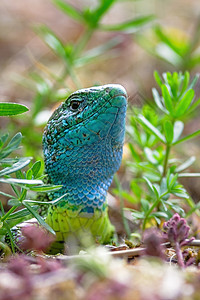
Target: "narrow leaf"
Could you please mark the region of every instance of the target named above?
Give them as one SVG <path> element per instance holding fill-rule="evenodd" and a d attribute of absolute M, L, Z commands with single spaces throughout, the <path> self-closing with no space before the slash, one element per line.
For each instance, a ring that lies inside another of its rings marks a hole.
<path fill-rule="evenodd" d="M 173 139 L 173 143 L 174 143 L 178 140 L 182 133 L 184 128 L 184 123 L 181 121 L 176 121 L 174 124 L 174 128 L 173 137 L 174 135 Z"/>
<path fill-rule="evenodd" d="M 105 13 L 106 13 L 116 0 L 105 0 L 103 1 L 99 1 L 100 5 L 92 12 L 93 20 L 96 22 L 93 22 L 97 24 L 98 22 Z"/>
<path fill-rule="evenodd" d="M 192 89 L 196 84 L 199 78 L 200 74 L 196 74 L 193 79 L 188 88 L 188 89 Z"/>
<path fill-rule="evenodd" d="M 184 74 L 184 79 L 183 80 L 182 87 L 180 95 L 182 95 L 186 90 L 188 86 L 190 79 L 190 74 L 187 70 Z"/>
<path fill-rule="evenodd" d="M 149 187 L 152 192 L 154 193 L 154 189 L 152 184 L 148 178 L 144 176 L 143 177 L 144 181 L 145 180 Z"/>
<path fill-rule="evenodd" d="M 0 155 L 0 159 L 2 159 L 8 156 L 9 154 L 18 149 L 19 146 L 22 138 L 22 134 L 20 132 L 16 134 L 11 140 L 6 147 L 1 150 Z"/>
<path fill-rule="evenodd" d="M 154 126 L 154 125 L 149 122 L 143 115 L 140 115 L 137 117 L 139 122 L 145 127 L 154 135 L 161 141 L 164 143 L 166 143 L 166 141 L 164 135 L 162 135 L 162 133 L 155 127 Z"/>
<path fill-rule="evenodd" d="M 192 104 L 187 111 L 188 115 L 189 114 L 195 110 L 200 104 L 200 98 L 193 103 Z"/>
<path fill-rule="evenodd" d="M 141 199 L 141 205 L 144 212 L 147 212 L 149 210 L 149 206 L 150 206 L 148 201 L 145 199 Z"/>
<path fill-rule="evenodd" d="M 28 188 L 31 190 L 37 192 L 45 192 L 56 191 L 60 189 L 61 187 L 62 189 L 62 185 L 43 185 L 41 186 L 35 186 Z"/>
<path fill-rule="evenodd" d="M 9 215 L 8 220 L 13 219 L 15 220 L 16 219 L 24 217 L 31 214 L 29 210 L 27 208 L 23 208 L 23 209 L 17 211 Z M 38 207 L 39 206 L 32 206 L 32 207 L 35 211 Z"/>
<path fill-rule="evenodd" d="M 178 144 L 186 141 L 190 139 L 194 138 L 199 135 L 200 135 L 200 130 L 198 130 L 193 133 L 189 135 L 188 135 L 185 137 L 173 143 L 173 145 L 177 145 Z"/>
<path fill-rule="evenodd" d="M 162 91 L 162 93 L 164 100 L 165 105 L 168 111 L 173 115 L 173 110 L 174 110 L 171 97 L 169 93 L 168 89 L 166 85 L 162 85 L 161 87 Z"/>
<path fill-rule="evenodd" d="M 10 167 L 4 168 L 4 169 L 0 171 L 0 176 L 4 176 L 15 172 L 23 168 L 29 164 L 31 160 L 30 158 L 22 158 L 16 163 L 15 163 Z"/>
<path fill-rule="evenodd" d="M 189 107 L 194 97 L 195 92 L 193 91 L 195 90 L 191 89 L 187 91 L 182 98 L 178 104 L 176 108 L 175 114 L 177 118 L 178 117 L 179 117 L 185 114 L 185 113 Z"/>
<path fill-rule="evenodd" d="M 54 235 L 55 235 L 55 233 L 53 229 L 49 226 L 37 212 L 37 211 L 26 202 L 22 201 L 23 204 L 27 209 L 38 221 L 43 227 Z"/>
<path fill-rule="evenodd" d="M 161 87 L 163 83 L 162 80 L 162 79 L 157 71 L 154 71 L 154 77 L 158 85 Z"/>
<path fill-rule="evenodd" d="M 168 113 L 168 112 L 165 107 L 164 107 L 159 94 L 157 90 L 154 88 L 152 90 L 153 97 L 156 104 L 164 113 Z"/>
<path fill-rule="evenodd" d="M 10 116 L 14 115 L 21 114 L 28 111 L 29 109 L 25 106 L 21 104 L 8 102 L 1 102 L 0 105 L 0 116 Z"/>
<path fill-rule="evenodd" d="M 175 169 L 175 172 L 180 172 L 186 169 L 194 163 L 196 159 L 195 156 L 193 156 L 191 157 L 182 164 Z"/>
<path fill-rule="evenodd" d="M 141 27 L 145 25 L 155 19 L 156 18 L 152 15 L 148 15 L 150 16 L 144 16 L 136 18 L 133 19 L 126 22 L 120 24 L 110 25 L 102 25 L 100 28 L 107 31 L 126 31 L 131 32 L 135 31 Z"/>
<path fill-rule="evenodd" d="M 178 177 L 200 177 L 200 173 L 180 173 L 179 172 Z"/>
<path fill-rule="evenodd" d="M 0 182 L 12 184 L 20 184 L 33 185 L 37 185 L 41 184 L 42 186 L 43 182 L 40 180 L 30 180 L 24 179 L 8 178 L 0 178 Z"/>
<path fill-rule="evenodd" d="M 31 168 L 33 175 L 33 176 L 35 179 L 38 174 L 41 168 L 41 161 L 36 161 L 32 167 Z"/>
<path fill-rule="evenodd" d="M 164 122 L 164 130 L 166 139 L 168 144 L 171 144 L 173 140 L 173 126 L 171 122 L 167 120 L 167 121 Z"/>
<path fill-rule="evenodd" d="M 61 10 L 66 14 L 75 20 L 80 21 L 78 22 L 82 22 L 83 21 L 83 17 L 81 12 L 77 9 L 71 5 L 64 1 L 60 0 L 53 0 L 53 1 L 57 7 Z"/>
<path fill-rule="evenodd" d="M 66 59 L 66 55 L 65 48 L 61 41 L 59 39 L 47 26 L 43 25 L 36 27 L 36 31 L 41 37 L 44 41 L 55 53 L 57 55 L 65 59 Z"/>

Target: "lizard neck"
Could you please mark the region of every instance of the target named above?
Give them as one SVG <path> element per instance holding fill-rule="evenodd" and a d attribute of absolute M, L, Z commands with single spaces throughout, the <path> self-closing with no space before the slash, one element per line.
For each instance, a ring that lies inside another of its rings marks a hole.
<path fill-rule="evenodd" d="M 87 145 L 80 148 L 62 151 L 62 149 L 58 155 L 58 151 L 55 160 L 55 168 L 52 168 L 52 163 L 50 164 L 51 168 L 48 168 L 48 163 L 46 160 L 46 166 L 49 177 L 54 184 L 63 185 L 63 188 L 52 194 L 53 200 L 65 194 L 67 195 L 60 201 L 58 205 L 64 207 L 76 207 L 83 212 L 93 213 L 95 209 L 101 209 L 105 207 L 107 191 L 113 179 L 113 175 L 118 169 L 120 165 L 122 153 L 122 145 L 120 146 L 112 145 L 112 141 L 106 139 L 102 142 L 96 143 L 89 146 Z"/>

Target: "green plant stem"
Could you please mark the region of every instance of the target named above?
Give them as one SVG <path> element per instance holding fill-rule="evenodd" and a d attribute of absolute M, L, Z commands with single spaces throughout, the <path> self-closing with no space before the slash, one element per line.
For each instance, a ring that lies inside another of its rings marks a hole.
<path fill-rule="evenodd" d="M 167 172 L 168 163 L 170 151 L 171 149 L 171 145 L 167 144 L 166 146 L 166 150 L 164 163 L 163 172 L 161 179 L 162 181 L 162 178 L 166 176 Z"/>
<path fill-rule="evenodd" d="M 143 222 L 142 230 L 144 231 L 145 230 L 147 221 L 149 216 L 154 209 L 154 208 L 158 206 L 160 201 L 160 198 L 156 199 L 156 200 L 152 205 L 151 207 L 147 212 Z"/>
<path fill-rule="evenodd" d="M 161 200 L 165 195 L 169 193 L 169 191 L 168 191 L 164 192 L 164 193 L 160 195 L 160 197 L 156 199 L 154 203 L 153 203 L 151 207 L 147 212 L 144 219 L 142 228 L 143 232 L 145 230 L 147 221 L 149 216 L 154 209 L 155 208 L 158 206 Z"/>
<path fill-rule="evenodd" d="M 18 206 L 13 206 L 7 213 L 2 216 L 1 221 L 4 222 L 8 217 L 11 213 L 15 211 L 15 208 L 16 210 Z"/>
<path fill-rule="evenodd" d="M 93 28 L 85 28 L 85 30 L 83 34 L 81 34 L 81 36 L 77 42 L 75 47 L 74 50 L 74 59 L 80 56 L 81 53 L 86 46 L 89 41 L 91 38 L 93 34 L 94 30 Z"/>
<path fill-rule="evenodd" d="M 12 234 L 10 229 L 7 223 L 8 222 L 4 222 L 4 224 L 7 230 L 8 235 L 9 235 L 11 247 L 12 252 L 15 253 L 15 243 L 14 243 Z"/>

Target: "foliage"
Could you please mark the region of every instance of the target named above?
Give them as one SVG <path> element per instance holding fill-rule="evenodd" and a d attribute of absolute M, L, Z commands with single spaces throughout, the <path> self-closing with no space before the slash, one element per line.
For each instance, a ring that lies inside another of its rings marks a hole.
<path fill-rule="evenodd" d="M 132 209 L 132 215 L 134 220 L 141 221 L 143 230 L 149 226 L 149 222 L 154 219 L 159 226 L 162 219 L 168 219 L 176 212 L 183 216 L 186 215 L 185 209 L 181 204 L 183 199 L 188 204 L 191 209 L 188 215 L 192 212 L 198 210 L 198 205 L 195 205 L 189 194 L 179 181 L 180 177 L 193 177 L 200 176 L 200 173 L 190 173 L 184 171 L 195 161 L 195 157 L 191 157 L 183 162 L 174 156 L 176 145 L 180 146 L 200 134 L 200 129 L 188 135 L 182 136 L 184 125 L 191 116 L 191 113 L 200 105 L 200 99 L 195 100 L 195 94 L 194 87 L 198 79 L 197 74 L 190 83 L 190 76 L 188 72 L 182 73 L 164 73 L 163 78 L 155 71 L 155 78 L 161 90 L 161 96 L 157 89 L 153 88 L 152 92 L 156 106 L 155 109 L 146 103 L 141 109 L 131 108 L 130 124 L 126 127 L 130 140 L 129 146 L 133 161 L 127 163 L 129 171 L 133 173 L 134 178 L 130 181 L 130 193 L 123 189 L 114 191 L 132 203 L 140 205 L 140 210 L 136 209 Z M 148 189 L 147 191 L 144 187 L 144 182 Z"/>
<path fill-rule="evenodd" d="M 116 46 L 122 44 L 124 40 L 121 34 L 131 34 L 151 22 L 155 17 L 151 15 L 147 15 L 133 18 L 122 23 L 117 23 L 113 25 L 109 25 L 103 24 L 102 20 L 109 11 L 115 4 L 118 0 L 98 0 L 96 6 L 86 6 L 84 3 L 81 10 L 63 0 L 52 0 L 56 7 L 62 11 L 65 15 L 81 25 L 81 32 L 78 38 L 72 42 L 68 41 L 67 43 L 61 38 L 50 28 L 43 24 L 34 27 L 36 33 L 53 53 L 59 70 L 57 73 L 48 66 L 44 65 L 42 61 L 35 61 L 35 67 L 31 73 L 25 77 L 18 77 L 18 81 L 29 89 L 33 90 L 35 95 L 33 100 L 31 113 L 23 121 L 23 125 L 20 129 L 23 135 L 29 137 L 29 143 L 24 139 L 25 152 L 32 156 L 36 152 L 40 158 L 38 151 L 41 141 L 41 131 L 38 130 L 36 135 L 32 131 L 32 127 L 40 126 L 45 124 L 51 114 L 49 110 L 49 104 L 64 100 L 71 92 L 71 90 L 78 89 L 82 87 L 81 81 L 76 72 L 90 63 L 94 63 L 112 51 L 117 49 Z M 89 48 L 89 43 L 99 30 L 107 33 L 108 38 L 101 44 Z M 110 32 L 116 32 L 112 38 Z"/>
<path fill-rule="evenodd" d="M 14 250 L 14 241 L 10 230 L 12 227 L 28 218 L 35 217 L 41 225 L 42 225 L 49 231 L 54 234 L 54 232 L 51 227 L 46 224 L 41 216 L 37 213 L 38 204 L 48 204 L 51 202 L 43 202 L 30 199 L 34 196 L 35 192 L 45 193 L 59 189 L 61 186 L 48 185 L 43 182 L 45 175 L 41 175 L 41 162 L 39 161 L 35 162 L 26 172 L 21 170 L 30 164 L 31 158 L 29 157 L 24 157 L 14 158 L 9 156 L 14 152 L 19 149 L 22 137 L 21 133 L 17 133 L 8 143 L 8 134 L 1 137 L 0 140 L 0 165 L 3 167 L 0 171 L 0 182 L 7 184 L 12 188 L 12 194 L 0 191 L 0 195 L 4 196 L 8 198 L 8 205 L 12 207 L 5 213 L 2 201 L 0 203 L 0 236 L 4 237 L 7 233 L 10 238 L 13 252 Z M 15 173 L 15 177 L 10 176 Z"/>
<path fill-rule="evenodd" d="M 157 25 L 152 29 L 151 34 L 142 35 L 138 35 L 137 38 L 138 43 L 152 55 L 157 58 L 161 59 L 171 65 L 177 69 L 184 71 L 185 70 L 190 70 L 194 68 L 200 64 L 200 58 L 199 45 L 200 41 L 199 37 L 200 27 L 200 22 L 198 21 L 197 25 L 194 31 L 190 36 L 185 33 L 177 28 L 164 27 Z"/>

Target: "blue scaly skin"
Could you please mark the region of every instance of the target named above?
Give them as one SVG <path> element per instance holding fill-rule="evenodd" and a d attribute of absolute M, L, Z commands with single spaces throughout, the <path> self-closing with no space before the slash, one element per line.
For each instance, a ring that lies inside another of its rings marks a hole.
<path fill-rule="evenodd" d="M 127 104 L 126 100 L 127 96 L 125 89 L 121 86 L 116 84 L 111 84 L 102 86 L 79 90 L 75 92 L 64 102 L 57 108 L 49 120 L 44 131 L 43 140 L 43 148 L 46 172 L 48 175 L 51 183 L 64 186 L 59 190 L 50 195 L 51 199 L 53 200 L 65 194 L 67 195 L 56 205 L 52 205 L 48 210 L 46 221 L 54 230 L 57 236 L 57 240 L 53 247 L 59 251 L 63 242 L 72 235 L 80 238 L 89 232 L 95 239 L 101 243 L 108 243 L 112 237 L 114 232 L 114 228 L 108 217 L 106 197 L 107 191 L 112 181 L 114 173 L 119 169 L 121 162 L 125 131 L 125 119 Z"/>

